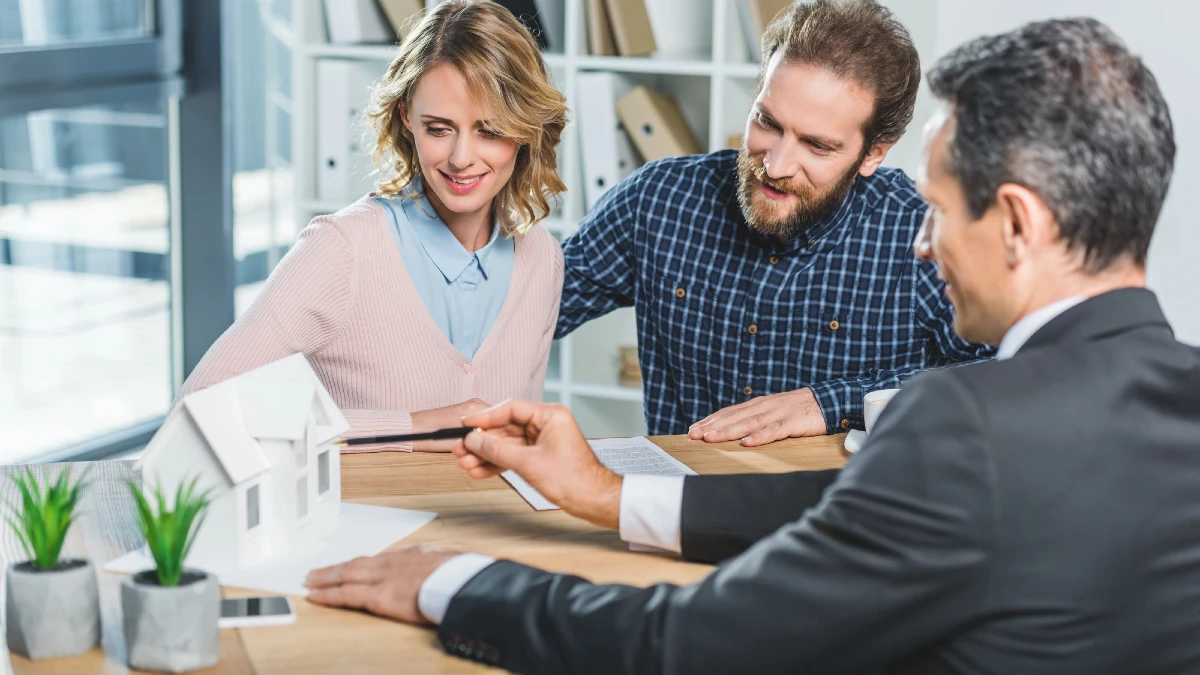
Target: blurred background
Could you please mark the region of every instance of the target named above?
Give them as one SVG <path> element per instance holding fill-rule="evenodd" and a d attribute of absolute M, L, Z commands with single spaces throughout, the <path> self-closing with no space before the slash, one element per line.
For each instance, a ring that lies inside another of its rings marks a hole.
<path fill-rule="evenodd" d="M 369 86 L 382 73 L 398 39 L 426 2 L 408 0 L 0 0 L 0 463 L 109 456 L 138 448 L 155 432 L 182 381 L 209 345 L 250 303 L 272 269 L 311 217 L 335 211 L 371 190 L 371 166 L 361 151 L 361 110 Z M 567 96 L 574 118 L 559 153 L 569 195 L 545 226 L 560 239 L 570 234 L 598 196 L 643 162 L 662 156 L 737 147 L 755 91 L 758 37 L 782 0 L 526 0 L 505 3 L 539 35 L 554 79 Z M 1045 17 L 1091 15 L 1107 23 L 1147 60 L 1170 102 L 1179 146 L 1174 183 L 1150 254 L 1149 277 L 1181 339 L 1200 345 L 1199 229 L 1192 222 L 1200 201 L 1190 187 L 1199 181 L 1200 63 L 1191 52 L 1190 29 L 1200 10 L 1188 0 L 1006 0 L 885 0 L 908 27 L 926 64 L 965 40 Z M 589 436 L 644 434 L 632 310 L 621 310 L 585 326 L 553 347 L 545 397 L 571 406 Z M 912 172 L 918 159 L 920 127 L 933 105 L 923 91 L 914 124 L 886 162 Z M 662 138 L 626 133 L 654 128 Z"/>

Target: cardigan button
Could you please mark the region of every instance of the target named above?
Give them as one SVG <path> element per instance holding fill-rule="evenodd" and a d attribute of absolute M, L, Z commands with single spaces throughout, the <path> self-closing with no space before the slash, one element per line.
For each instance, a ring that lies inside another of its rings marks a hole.
<path fill-rule="evenodd" d="M 469 364 L 463 366 L 463 372 L 466 374 L 470 374 L 474 372 L 473 366 Z"/>

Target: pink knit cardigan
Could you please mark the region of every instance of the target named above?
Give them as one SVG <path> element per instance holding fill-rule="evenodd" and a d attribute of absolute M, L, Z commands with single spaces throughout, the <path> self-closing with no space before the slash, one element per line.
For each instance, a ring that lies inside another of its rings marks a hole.
<path fill-rule="evenodd" d="M 409 277 L 382 208 L 368 196 L 332 215 L 315 218 L 271 275 L 252 307 L 213 344 L 184 385 L 181 396 L 295 353 L 303 352 L 351 425 L 347 438 L 410 432 L 410 412 L 438 408 L 477 398 L 493 404 L 514 396 L 540 401 L 559 306 L 564 263 L 559 245 L 541 225 L 515 240 L 514 268 L 502 310 L 471 362 L 457 351 L 436 326 Z M 411 450 L 411 444 L 360 446 L 354 451 Z"/>

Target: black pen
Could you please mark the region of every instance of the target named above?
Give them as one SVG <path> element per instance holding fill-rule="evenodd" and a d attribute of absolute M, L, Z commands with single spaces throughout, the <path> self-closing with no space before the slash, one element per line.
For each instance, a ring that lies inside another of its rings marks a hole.
<path fill-rule="evenodd" d="M 461 439 L 473 431 L 481 431 L 481 429 L 470 427 L 459 427 L 436 430 L 431 432 L 410 434 L 344 439 L 339 439 L 333 442 L 333 445 L 344 446 L 391 443 L 397 443 L 427 440 Z"/>

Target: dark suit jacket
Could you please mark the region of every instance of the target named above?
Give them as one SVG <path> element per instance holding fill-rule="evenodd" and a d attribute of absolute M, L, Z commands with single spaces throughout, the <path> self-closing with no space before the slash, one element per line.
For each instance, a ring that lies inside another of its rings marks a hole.
<path fill-rule="evenodd" d="M 890 404 L 871 439 L 836 478 L 833 473 L 688 479 L 684 489 L 683 540 L 685 555 L 724 562 L 704 581 L 689 587 L 598 585 L 501 560 L 474 577 L 452 600 L 438 635 L 447 649 L 526 673 L 986 673 L 1030 675 L 1052 673 L 1200 673 L 1200 351 L 1176 342 L 1152 292 L 1126 288 L 1090 299 L 1047 323 L 1012 359 L 965 366 L 915 377 Z"/>

